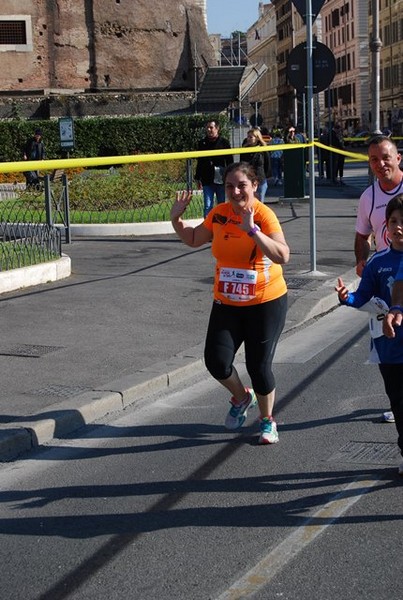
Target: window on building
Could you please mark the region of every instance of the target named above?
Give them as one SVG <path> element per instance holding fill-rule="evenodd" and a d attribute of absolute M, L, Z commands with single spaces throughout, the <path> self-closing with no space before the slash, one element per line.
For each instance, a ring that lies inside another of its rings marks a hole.
<path fill-rule="evenodd" d="M 392 24 L 392 43 L 397 43 L 399 40 L 399 33 L 398 28 L 399 30 L 398 21 L 394 21 Z"/>
<path fill-rule="evenodd" d="M 400 82 L 399 79 L 399 77 L 400 65 L 393 65 L 392 68 L 392 85 L 394 86 L 398 86 Z"/>
<path fill-rule="evenodd" d="M 336 10 L 332 11 L 332 27 L 336 27 L 339 26 L 340 22 L 339 13 L 339 9 L 334 9 Z"/>
<path fill-rule="evenodd" d="M 11 51 L 32 51 L 33 47 L 32 42 L 32 38 L 31 17 L 23 15 L 9 15 L 5 16 L 0 16 L 0 52 Z"/>
<path fill-rule="evenodd" d="M 7 45 L 15 44 L 18 45 L 26 45 L 26 36 L 25 21 L 6 21 L 4 22 L 0 22 L 0 44 Z"/>
<path fill-rule="evenodd" d="M 389 88 L 391 87 L 391 71 L 390 67 L 386 67 L 384 70 L 384 88 L 388 89 Z"/>
<path fill-rule="evenodd" d="M 348 85 L 342 86 L 338 89 L 338 98 L 342 100 L 342 104 L 351 104 L 352 98 L 352 92 L 351 87 L 348 83 Z"/>
<path fill-rule="evenodd" d="M 391 44 L 390 26 L 389 24 L 384 27 L 384 31 L 383 42 L 385 46 L 387 46 Z"/>
<path fill-rule="evenodd" d="M 349 11 L 349 3 L 345 3 L 340 9 L 340 14 L 341 16 L 346 15 L 348 15 Z"/>

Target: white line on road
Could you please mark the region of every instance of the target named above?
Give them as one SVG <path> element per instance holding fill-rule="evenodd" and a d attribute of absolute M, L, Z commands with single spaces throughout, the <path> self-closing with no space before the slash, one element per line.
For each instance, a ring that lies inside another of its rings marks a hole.
<path fill-rule="evenodd" d="M 273 549 L 253 568 L 215 600 L 247 600 L 267 585 L 284 567 L 319 535 L 339 518 L 365 494 L 375 486 L 381 483 L 381 479 L 365 480 L 358 479 L 348 485 L 323 507 L 307 520 L 304 525 L 298 528 Z M 320 526 L 317 521 L 323 521 Z"/>

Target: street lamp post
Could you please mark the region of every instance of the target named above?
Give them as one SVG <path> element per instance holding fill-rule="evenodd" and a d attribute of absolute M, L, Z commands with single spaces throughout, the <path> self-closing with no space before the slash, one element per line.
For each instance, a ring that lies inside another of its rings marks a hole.
<path fill-rule="evenodd" d="M 308 139 L 312 144 L 314 137 L 313 82 L 313 44 L 312 25 L 313 21 L 312 16 L 312 0 L 306 0 L 306 11 L 307 45 L 307 105 Z M 315 186 L 314 157 L 314 148 L 311 144 L 308 149 L 309 157 L 309 185 L 310 207 L 310 270 L 313 275 L 319 274 L 316 267 L 316 209 Z"/>
<path fill-rule="evenodd" d="M 372 70 L 371 75 L 372 89 L 371 124 L 373 133 L 380 133 L 380 54 L 382 43 L 379 34 L 379 0 L 372 0 L 372 34 L 370 44 L 370 50 L 372 54 Z"/>

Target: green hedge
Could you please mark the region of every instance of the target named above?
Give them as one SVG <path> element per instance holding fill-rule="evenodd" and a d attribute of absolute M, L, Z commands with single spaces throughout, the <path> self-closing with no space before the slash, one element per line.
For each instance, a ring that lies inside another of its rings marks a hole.
<path fill-rule="evenodd" d="M 69 153 L 70 157 L 115 156 L 137 154 L 177 152 L 195 150 L 199 139 L 203 136 L 205 123 L 212 118 L 220 122 L 222 133 L 228 137 L 228 120 L 225 115 L 211 114 L 198 114 L 173 117 L 124 117 L 74 118 L 75 150 Z M 58 120 L 48 120 L 44 121 L 15 119 L 0 121 L 0 137 L 1 141 L 0 160 L 3 162 L 21 160 L 26 141 L 33 133 L 36 128 L 41 128 L 48 158 L 66 158 L 66 153 L 61 150 L 60 145 Z"/>

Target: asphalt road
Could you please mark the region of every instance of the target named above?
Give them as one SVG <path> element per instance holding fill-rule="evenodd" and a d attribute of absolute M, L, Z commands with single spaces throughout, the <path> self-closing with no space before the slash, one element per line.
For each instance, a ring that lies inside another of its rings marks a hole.
<path fill-rule="evenodd" d="M 256 417 L 251 411 L 246 427 L 240 434 L 227 432 L 222 425 L 228 406 L 226 392 L 206 374 L 201 374 L 162 393 L 152 395 L 135 407 L 100 421 L 65 440 L 55 440 L 45 448 L 30 453 L 25 459 L 0 466 L 0 554 L 2 563 L 0 585 L 6 600 L 90 600 L 131 598 L 145 600 L 226 600 L 240 598 L 295 600 L 400 600 L 403 561 L 401 482 L 396 473 L 398 458 L 395 427 L 378 421 L 385 399 L 378 368 L 365 364 L 369 344 L 365 314 L 342 307 L 281 339 L 275 366 L 278 395 L 276 413 L 281 441 L 273 447 L 258 447 Z M 237 364 L 241 373 L 244 368 L 241 356 Z"/>

